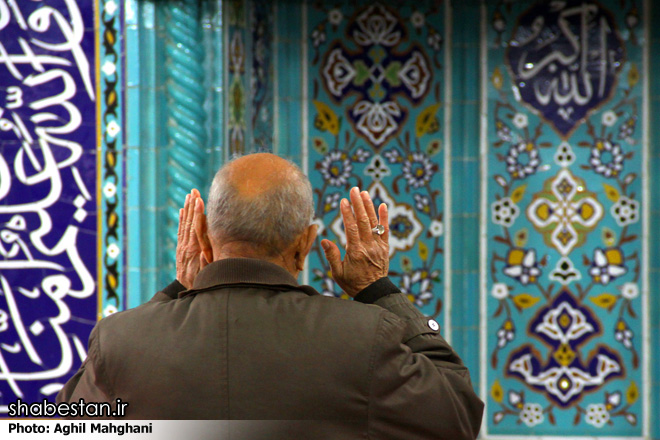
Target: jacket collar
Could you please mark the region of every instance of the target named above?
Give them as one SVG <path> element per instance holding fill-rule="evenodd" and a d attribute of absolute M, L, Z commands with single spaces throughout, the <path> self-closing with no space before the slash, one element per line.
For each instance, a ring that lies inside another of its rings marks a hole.
<path fill-rule="evenodd" d="M 275 290 L 300 290 L 310 295 L 318 295 L 317 291 L 310 286 L 299 285 L 296 279 L 286 270 L 282 267 L 264 260 L 243 258 L 229 258 L 212 262 L 199 272 L 194 281 L 192 289 L 180 293 L 179 297 L 205 290 L 240 285 L 263 286 L 269 286 Z"/>

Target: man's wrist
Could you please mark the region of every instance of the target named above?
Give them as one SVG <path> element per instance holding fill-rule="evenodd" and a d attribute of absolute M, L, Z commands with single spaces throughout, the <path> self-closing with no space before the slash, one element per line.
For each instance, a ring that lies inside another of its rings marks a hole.
<path fill-rule="evenodd" d="M 388 277 L 383 277 L 360 291 L 354 298 L 355 301 L 361 302 L 367 304 L 372 304 L 382 297 L 395 293 L 400 293 L 400 289 L 394 284 L 391 281 Z"/>

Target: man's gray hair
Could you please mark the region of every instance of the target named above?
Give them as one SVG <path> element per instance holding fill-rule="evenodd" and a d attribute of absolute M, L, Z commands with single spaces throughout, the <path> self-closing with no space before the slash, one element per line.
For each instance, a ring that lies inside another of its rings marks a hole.
<path fill-rule="evenodd" d="M 238 189 L 230 182 L 228 162 L 216 174 L 209 193 L 207 210 L 208 230 L 211 236 L 220 237 L 224 240 L 234 240 L 252 243 L 263 249 L 271 256 L 285 250 L 311 223 L 314 217 L 313 193 L 310 181 L 295 163 L 288 161 L 292 166 L 292 173 L 272 188 L 254 197 L 240 196 Z"/>

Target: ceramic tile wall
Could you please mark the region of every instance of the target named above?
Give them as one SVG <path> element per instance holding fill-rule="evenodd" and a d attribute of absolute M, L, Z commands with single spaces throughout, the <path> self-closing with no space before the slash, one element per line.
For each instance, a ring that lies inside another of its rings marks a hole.
<path fill-rule="evenodd" d="M 445 6 L 434 2 L 419 2 L 414 6 L 365 2 L 344 2 L 333 4 L 310 4 L 304 11 L 307 75 L 303 80 L 307 85 L 302 129 L 308 155 L 309 176 L 315 191 L 320 238 L 328 238 L 345 246 L 345 237 L 338 207 L 340 199 L 346 196 L 351 185 L 369 191 L 376 205 L 382 202 L 388 203 L 390 219 L 390 275 L 417 306 L 440 322 L 449 338 L 445 313 L 448 299 L 443 295 L 446 277 L 444 162 L 446 101 L 445 96 Z M 311 283 L 325 295 L 345 296 L 329 277 L 329 266 L 318 243 L 309 258 Z"/>
<path fill-rule="evenodd" d="M 482 272 L 483 315 L 482 366 L 486 366 L 487 432 L 495 436 L 512 434 L 617 436 L 642 437 L 646 427 L 643 383 L 648 365 L 646 310 L 646 253 L 644 244 L 646 187 L 644 127 L 644 25 L 636 2 L 567 3 L 560 11 L 548 3 L 510 5 L 502 2 L 487 5 L 484 43 L 488 60 L 482 60 L 485 116 L 482 130 L 486 153 L 481 174 L 486 202 L 482 212 L 485 235 Z M 580 35 L 575 51 L 567 50 L 574 35 Z"/>
<path fill-rule="evenodd" d="M 647 54 L 648 64 L 647 76 L 649 83 L 649 112 L 647 116 L 649 149 L 649 159 L 647 165 L 650 192 L 648 200 L 650 215 L 647 241 L 649 256 L 649 328 L 651 352 L 650 361 L 650 385 L 650 400 L 651 438 L 660 439 L 660 379 L 660 322 L 660 244 L 660 197 L 658 193 L 660 186 L 660 132 L 657 125 L 660 118 L 660 82 L 654 72 L 658 72 L 660 68 L 660 57 L 658 53 L 660 46 L 660 29 L 656 26 L 650 26 L 646 35 L 649 46 Z M 660 18 L 660 7 L 654 2 L 649 2 L 645 14 L 650 23 L 657 23 Z"/>
<path fill-rule="evenodd" d="M 515 98 L 504 42 L 509 41 L 533 2 L 490 2 L 483 11 L 478 2 L 303 2 L 293 1 L 205 2 L 200 18 L 205 49 L 206 131 L 205 155 L 210 158 L 206 172 L 209 182 L 215 168 L 237 151 L 271 150 L 295 161 L 308 173 L 316 189 L 317 219 L 324 235 L 340 242 L 343 233 L 336 223 L 336 194 L 343 194 L 355 182 L 398 212 L 398 247 L 392 261 L 393 277 L 427 315 L 436 315 L 444 331 L 471 370 L 474 386 L 488 403 L 484 434 L 488 438 L 535 438 L 565 435 L 604 438 L 660 438 L 660 368 L 657 361 L 660 342 L 660 230 L 659 131 L 653 125 L 660 113 L 660 84 L 651 73 L 658 70 L 659 31 L 649 26 L 650 45 L 645 38 L 643 4 L 640 0 L 602 1 L 597 6 L 612 11 L 598 16 L 621 31 L 622 59 L 614 94 L 586 116 L 597 130 L 612 131 L 611 145 L 618 144 L 625 161 L 620 179 L 608 178 L 593 165 L 593 140 L 584 122 L 571 134 Z M 125 121 L 117 121 L 125 143 L 126 219 L 121 218 L 122 202 L 117 206 L 121 256 L 126 259 L 126 272 L 117 264 L 118 299 L 127 285 L 129 308 L 145 301 L 175 276 L 165 256 L 169 248 L 164 239 L 170 232 L 167 167 L 168 148 L 165 38 L 167 27 L 166 1 L 128 0 L 116 12 L 125 17 L 125 47 L 118 52 L 125 61 L 125 86 L 118 98 L 126 102 Z M 593 350 L 600 350 L 625 369 L 567 403 L 508 371 L 517 350 L 529 343 L 541 359 L 532 369 L 577 359 L 585 366 Z M 578 197 L 600 216 L 596 226 L 579 228 L 578 241 L 569 252 L 553 241 L 530 208 L 554 197 L 543 186 L 562 173 L 590 194 Z M 583 322 L 601 331 L 589 341 L 558 348 L 541 340 L 530 324 L 562 306 L 568 319 L 584 316 Z M 328 279 L 324 259 L 316 250 L 309 261 L 310 271 L 302 278 L 323 292 L 341 295 Z M 548 277 L 564 252 L 582 278 L 567 285 L 562 305 L 557 299 L 562 283 Z M 627 272 L 608 282 L 595 281 L 595 270 L 622 253 Z M 626 198 L 636 202 L 640 220 L 614 218 L 614 206 Z M 515 135 L 533 137 L 536 126 L 542 129 L 531 150 L 513 152 Z M 572 164 L 554 157 L 564 138 L 576 156 Z M 620 128 L 635 114 L 636 128 L 627 138 L 619 139 Z M 373 33 L 373 19 L 388 24 L 386 33 Z M 616 165 L 619 151 L 603 144 Z M 530 278 L 532 268 L 540 271 L 539 282 Z M 651 107 L 645 121 L 644 96 Z M 625 180 L 632 172 L 638 176 L 628 184 Z M 101 285 L 110 285 L 105 271 Z M 620 244 L 621 237 L 638 236 Z"/>
<path fill-rule="evenodd" d="M 171 145 L 167 129 L 168 105 L 166 62 L 166 31 L 169 19 L 167 8 L 170 2 L 132 0 L 126 2 L 126 64 L 127 80 L 126 85 L 127 155 L 127 177 L 130 189 L 127 201 L 128 232 L 127 240 L 134 244 L 128 253 L 128 288 L 131 293 L 128 306 L 134 307 L 148 300 L 156 292 L 172 281 L 175 273 L 167 257 L 173 246 L 162 238 L 172 234 L 173 222 L 168 219 L 168 207 L 175 203 L 167 197 L 170 181 L 165 171 Z M 219 3 L 205 2 L 200 16 L 205 54 L 204 63 L 199 68 L 205 71 L 204 87 L 207 91 L 206 122 L 207 139 L 202 154 L 209 158 L 204 168 L 205 175 L 209 177 L 224 159 L 223 141 L 225 131 L 223 121 L 224 108 L 223 95 L 223 54 L 222 11 Z M 200 185 L 200 191 L 206 195 L 209 186 Z"/>

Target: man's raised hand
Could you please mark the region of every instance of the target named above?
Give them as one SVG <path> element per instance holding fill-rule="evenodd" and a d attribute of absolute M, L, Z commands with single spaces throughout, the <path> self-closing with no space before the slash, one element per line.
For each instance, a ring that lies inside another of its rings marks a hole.
<path fill-rule="evenodd" d="M 179 212 L 179 221 L 176 254 L 176 262 L 177 280 L 187 289 L 192 288 L 193 282 L 197 274 L 207 263 L 206 259 L 203 254 L 196 231 L 200 223 L 205 221 L 203 203 L 201 195 L 197 189 L 193 189 L 186 197 L 184 206 Z"/>
<path fill-rule="evenodd" d="M 379 279 L 387 276 L 389 267 L 389 230 L 387 206 L 383 203 L 379 207 L 377 215 L 372 201 L 367 191 L 360 193 L 359 188 L 355 187 L 349 192 L 353 210 L 346 199 L 341 199 L 340 208 L 344 224 L 347 245 L 344 259 L 342 261 L 338 246 L 326 239 L 321 242 L 326 257 L 330 265 L 333 279 L 349 296 L 354 297 L 363 289 Z M 383 235 L 378 235 L 372 231 L 380 223 L 384 228 Z"/>

